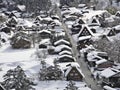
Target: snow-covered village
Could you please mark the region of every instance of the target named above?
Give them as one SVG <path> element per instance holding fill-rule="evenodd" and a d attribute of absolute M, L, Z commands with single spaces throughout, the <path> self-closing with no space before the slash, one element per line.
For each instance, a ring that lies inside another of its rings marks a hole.
<path fill-rule="evenodd" d="M 120 90 L 120 0 L 0 0 L 0 90 Z"/>

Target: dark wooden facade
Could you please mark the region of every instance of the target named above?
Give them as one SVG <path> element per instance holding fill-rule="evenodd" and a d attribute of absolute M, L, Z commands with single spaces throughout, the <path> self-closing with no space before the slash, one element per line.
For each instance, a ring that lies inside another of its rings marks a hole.
<path fill-rule="evenodd" d="M 59 58 L 58 62 L 61 62 L 59 63 L 64 62 L 75 62 L 74 58 L 69 57 L 65 56 L 60 58 Z"/>
<path fill-rule="evenodd" d="M 86 47 L 86 45 L 88 45 L 92 44 L 92 40 L 90 39 L 84 39 L 86 40 L 82 40 L 78 42 L 77 49 L 79 49 L 79 50 Z"/>
<path fill-rule="evenodd" d="M 83 76 L 76 67 L 73 67 L 71 66 L 72 69 L 70 70 L 66 76 L 66 79 L 69 80 L 78 81 L 82 81 L 83 80 Z M 66 72 L 67 72 L 67 71 L 66 70 Z"/>
<path fill-rule="evenodd" d="M 11 39 L 10 45 L 11 44 L 13 48 L 30 48 L 31 46 L 31 41 L 28 35 L 22 32 L 18 32 L 20 33 L 15 34 Z"/>
<path fill-rule="evenodd" d="M 111 67 L 115 64 L 112 62 L 109 61 L 102 63 L 96 66 L 96 69 L 99 70 L 104 70 L 106 68 Z"/>
<path fill-rule="evenodd" d="M 90 29 L 89 31 L 87 27 L 84 27 L 82 31 L 79 33 L 78 37 L 85 36 L 89 36 L 93 34 L 91 34 L 92 30 L 90 33 Z"/>
<path fill-rule="evenodd" d="M 111 29 L 108 33 L 107 36 L 113 36 L 117 34 L 115 32 L 114 29 Z"/>

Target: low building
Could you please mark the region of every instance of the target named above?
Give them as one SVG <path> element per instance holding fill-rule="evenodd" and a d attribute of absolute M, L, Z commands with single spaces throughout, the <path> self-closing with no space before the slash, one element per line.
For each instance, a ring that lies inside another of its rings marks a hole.
<path fill-rule="evenodd" d="M 112 68 L 108 68 L 102 71 L 101 72 L 100 76 L 102 77 L 102 81 L 103 85 L 109 85 L 113 87 L 120 87 L 120 81 L 119 83 L 120 77 L 120 71 L 116 69 Z"/>
<path fill-rule="evenodd" d="M 109 67 L 113 67 L 114 63 L 105 59 L 101 59 L 101 60 L 96 61 L 96 69 L 99 71 L 103 70 Z"/>
<path fill-rule="evenodd" d="M 65 69 L 65 74 L 66 80 L 67 80 L 70 81 L 68 80 L 79 81 L 83 81 L 84 76 L 80 68 L 81 67 L 79 67 L 75 65 L 69 64 L 69 67 L 68 65 L 66 71 Z"/>

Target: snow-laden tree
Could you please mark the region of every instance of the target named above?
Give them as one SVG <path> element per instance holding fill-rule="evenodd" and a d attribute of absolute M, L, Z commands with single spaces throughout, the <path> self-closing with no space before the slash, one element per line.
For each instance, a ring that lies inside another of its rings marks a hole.
<path fill-rule="evenodd" d="M 106 52 L 107 52 L 109 59 L 109 60 L 117 62 L 120 62 L 120 40 L 115 38 L 111 41 L 109 39 L 108 41 L 109 37 L 107 40 L 107 36 L 105 40 L 105 38 L 99 40 L 95 42 L 94 47 L 99 50 Z"/>
<path fill-rule="evenodd" d="M 61 68 L 60 70 L 58 65 L 52 66 L 47 67 L 47 65 L 45 61 L 42 61 L 41 64 L 41 68 L 39 74 L 39 80 L 61 80 L 63 78 L 63 74 L 61 70 Z"/>
<path fill-rule="evenodd" d="M 40 81 L 43 81 L 47 79 L 47 76 L 46 75 L 48 71 L 47 69 L 47 65 L 45 61 L 43 60 L 42 59 L 40 66 L 41 64 L 41 68 L 40 71 L 38 75 Z"/>
<path fill-rule="evenodd" d="M 34 83 L 28 79 L 26 75 L 25 74 L 24 70 L 19 66 L 16 67 L 16 68 L 12 70 L 13 69 L 8 70 L 7 73 L 3 76 L 4 80 L 3 83 L 2 83 L 6 90 L 12 90 L 10 89 L 19 90 L 32 90 L 32 88 L 33 90 L 32 85 L 34 85 Z"/>
<path fill-rule="evenodd" d="M 78 5 L 80 1 L 78 0 L 60 0 L 60 4 L 63 5 L 73 6 L 77 6 Z"/>
<path fill-rule="evenodd" d="M 69 81 L 69 82 L 64 90 L 78 90 L 78 88 L 79 87 L 75 86 L 75 82 L 71 81 Z"/>
<path fill-rule="evenodd" d="M 36 12 L 34 13 L 38 12 L 42 10 L 49 10 L 51 6 L 51 1 L 49 0 L 24 0 L 24 4 L 26 5 L 26 8 L 28 12 Z"/>

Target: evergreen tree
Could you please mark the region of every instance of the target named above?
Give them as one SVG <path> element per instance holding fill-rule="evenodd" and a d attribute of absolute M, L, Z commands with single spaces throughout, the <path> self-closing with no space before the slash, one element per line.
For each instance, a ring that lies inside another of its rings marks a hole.
<path fill-rule="evenodd" d="M 12 70 L 8 70 L 7 73 L 2 77 L 4 78 L 3 85 L 6 89 L 7 90 L 13 89 L 18 90 L 30 90 L 31 89 L 32 90 L 33 89 L 31 85 L 34 85 L 32 81 L 29 80 L 25 74 L 25 73 L 21 67 L 19 66 L 16 67 L 16 68 Z"/>
<path fill-rule="evenodd" d="M 64 90 L 78 90 L 78 87 L 74 85 L 76 84 L 72 81 L 71 80 Z"/>
<path fill-rule="evenodd" d="M 39 80 L 43 80 L 42 81 L 46 80 L 46 74 L 47 72 L 46 63 L 43 59 L 41 62 L 41 68 L 39 74 Z"/>
<path fill-rule="evenodd" d="M 61 80 L 63 75 L 61 70 L 59 69 L 58 65 L 46 67 L 47 66 L 45 61 L 43 61 L 45 60 L 41 61 L 41 64 L 42 68 L 40 69 L 39 76 L 39 80 Z"/>

